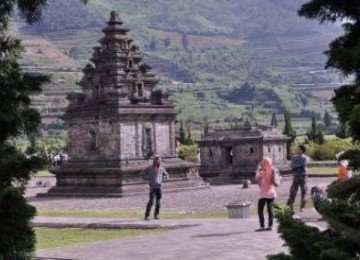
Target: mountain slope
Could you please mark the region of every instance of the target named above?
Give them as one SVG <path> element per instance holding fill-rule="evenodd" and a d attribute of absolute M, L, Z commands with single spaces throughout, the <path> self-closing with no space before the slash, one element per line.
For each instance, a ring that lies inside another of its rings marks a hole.
<path fill-rule="evenodd" d="M 52 90 L 60 87 L 63 81 L 72 82 L 69 87 L 75 89 L 75 81 L 79 79 L 78 71 L 88 62 L 94 47 L 102 35 L 101 28 L 103 28 L 111 10 L 118 10 L 126 26 L 131 29 L 131 35 L 144 52 L 145 62 L 150 63 L 161 78 L 160 85 L 172 93 L 175 101 L 182 110 L 180 118 L 201 124 L 205 117 L 211 121 L 230 122 L 231 118 L 242 119 L 248 118 L 261 123 L 269 122 L 273 111 L 280 114 L 285 107 L 290 108 L 299 121 L 298 127 L 302 127 L 315 110 L 321 116 L 324 110 L 333 111 L 329 99 L 335 86 L 339 84 L 339 77 L 331 71 L 323 71 L 325 57 L 322 53 L 326 48 L 328 43 L 336 36 L 339 30 L 337 26 L 319 26 L 313 22 L 303 20 L 297 16 L 296 11 L 305 0 L 168 0 L 92 0 L 85 6 L 77 0 L 53 0 L 44 14 L 44 18 L 31 28 L 19 26 L 20 35 L 30 31 L 38 37 L 43 37 L 51 47 L 55 46 L 62 54 L 70 57 L 69 62 L 61 56 L 51 63 L 51 53 L 36 51 L 26 56 L 23 62 L 24 67 L 39 71 L 36 67 L 47 66 L 46 71 L 51 70 L 62 73 L 59 83 L 47 88 L 52 103 L 38 102 L 47 108 L 43 111 L 55 111 L 62 102 L 62 109 L 67 103 L 59 101 L 58 95 L 65 93 L 66 87 L 62 92 Z M 247 83 L 254 87 L 250 94 L 242 87 Z M 39 57 L 43 54 L 49 54 L 44 57 Z"/>
<path fill-rule="evenodd" d="M 267 35 L 297 34 L 323 30 L 313 22 L 306 22 L 301 18 L 297 17 L 296 11 L 306 0 L 222 0 L 179 0 L 91 0 L 89 4 L 84 7 L 78 0 L 53 0 L 45 12 L 42 20 L 35 26 L 39 32 L 45 32 L 72 29 L 84 29 L 96 26 L 102 26 L 110 10 L 115 9 L 121 13 L 132 28 L 137 25 L 171 31 L 194 34 L 222 34 L 240 37 L 257 37 Z"/>

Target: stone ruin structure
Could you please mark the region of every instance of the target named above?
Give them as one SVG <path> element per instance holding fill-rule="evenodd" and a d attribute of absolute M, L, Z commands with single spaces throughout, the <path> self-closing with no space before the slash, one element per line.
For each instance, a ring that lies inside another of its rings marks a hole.
<path fill-rule="evenodd" d="M 70 103 L 63 117 L 68 133 L 68 149 L 70 161 L 65 165 L 51 171 L 56 175 L 57 185 L 48 191 L 47 196 L 125 196 L 143 193 L 148 191 L 148 185 L 141 179 L 140 174 L 143 169 L 151 164 L 153 155 L 158 154 L 162 156 L 163 164 L 171 175 L 171 179 L 165 186 L 164 190 L 177 190 L 198 187 L 202 187 L 203 183 L 200 178 L 189 178 L 188 173 L 195 164 L 188 163 L 178 158 L 175 148 L 175 120 L 177 113 L 175 107 L 168 99 L 168 95 L 159 90 L 155 90 L 158 80 L 152 71 L 150 66 L 141 62 L 143 57 L 139 48 L 128 35 L 129 29 L 125 28 L 117 13 L 113 11 L 106 27 L 102 30 L 104 35 L 99 41 L 101 46 L 95 47 L 91 61 L 83 70 L 84 74 L 80 84 L 82 88 L 82 93 L 73 93 L 68 96 Z"/>
<path fill-rule="evenodd" d="M 252 128 L 253 127 L 225 130 L 218 130 L 205 136 L 200 142 L 199 140 L 201 164 L 199 171 L 202 178 L 206 181 L 213 185 L 220 184 L 230 184 L 241 183 L 245 180 L 249 179 L 253 181 L 255 176 L 255 172 L 258 164 L 265 155 L 271 158 L 275 167 L 277 167 L 283 175 L 290 173 L 290 169 L 287 163 L 287 153 L 286 144 L 289 137 L 284 135 L 277 129 L 273 127 L 260 126 Z"/>

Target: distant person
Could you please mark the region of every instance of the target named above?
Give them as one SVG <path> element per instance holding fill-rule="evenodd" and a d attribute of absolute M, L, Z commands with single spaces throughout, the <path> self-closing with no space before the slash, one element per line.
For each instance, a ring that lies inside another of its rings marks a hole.
<path fill-rule="evenodd" d="M 306 147 L 303 145 L 299 145 L 296 149 L 296 154 L 291 159 L 291 168 L 293 175 L 293 181 L 289 193 L 289 198 L 287 204 L 292 211 L 294 210 L 294 203 L 298 189 L 300 186 L 301 194 L 301 198 L 300 211 L 302 211 L 306 204 L 307 182 L 307 166 L 309 159 L 305 154 L 306 152 Z"/>
<path fill-rule="evenodd" d="M 176 138 L 175 146 L 175 150 L 177 155 L 181 154 L 180 153 L 180 150 L 181 144 L 179 140 L 177 139 Z"/>
<path fill-rule="evenodd" d="M 254 231 L 271 231 L 273 227 L 273 203 L 277 195 L 276 192 L 273 181 L 273 172 L 275 169 L 273 168 L 271 159 L 265 156 L 258 166 L 256 173 L 256 177 L 255 178 L 259 186 L 260 190 L 260 197 L 258 201 L 258 215 L 260 224 L 260 228 Z M 268 227 L 265 229 L 264 210 L 265 205 L 267 205 L 268 217 Z"/>
<path fill-rule="evenodd" d="M 337 160 L 337 163 L 340 163 L 340 160 L 341 156 L 346 152 L 342 151 L 340 152 L 335 155 L 335 159 Z"/>
<path fill-rule="evenodd" d="M 351 178 L 352 176 L 352 172 L 348 167 L 348 161 L 346 160 L 342 160 L 339 162 L 338 171 L 338 181 L 344 181 Z"/>
<path fill-rule="evenodd" d="M 338 181 L 342 181 L 346 180 L 347 170 L 347 165 L 348 165 L 347 161 L 343 160 L 339 162 L 338 171 Z"/>
<path fill-rule="evenodd" d="M 169 178 L 169 174 L 167 172 L 161 165 L 161 158 L 158 154 L 154 158 L 152 166 L 149 167 L 145 169 L 142 173 L 142 177 L 147 180 L 149 181 L 150 190 L 149 195 L 149 200 L 147 204 L 145 215 L 145 220 L 150 220 L 149 218 L 154 198 L 156 199 L 155 209 L 154 213 L 154 217 L 155 219 L 159 219 L 160 207 L 160 201 L 162 197 L 162 185 L 163 177 Z"/>
<path fill-rule="evenodd" d="M 201 158 L 200 149 L 198 149 L 197 152 L 197 160 L 198 164 L 201 164 Z"/>

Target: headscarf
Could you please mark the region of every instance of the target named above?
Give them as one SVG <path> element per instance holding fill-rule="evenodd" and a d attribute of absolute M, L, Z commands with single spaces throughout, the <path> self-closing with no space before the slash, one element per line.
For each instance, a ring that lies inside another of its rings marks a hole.
<path fill-rule="evenodd" d="M 161 156 L 159 155 L 155 155 L 153 159 L 153 165 L 155 165 L 156 158 L 157 159 L 159 159 L 159 167 L 161 164 Z"/>
<path fill-rule="evenodd" d="M 348 166 L 348 161 L 346 160 L 341 160 L 340 163 L 340 165 L 344 166 L 346 169 Z"/>
<path fill-rule="evenodd" d="M 272 162 L 271 158 L 265 156 L 261 162 L 261 171 L 263 172 L 263 176 L 262 177 L 267 180 L 267 182 L 271 183 L 272 173 Z"/>

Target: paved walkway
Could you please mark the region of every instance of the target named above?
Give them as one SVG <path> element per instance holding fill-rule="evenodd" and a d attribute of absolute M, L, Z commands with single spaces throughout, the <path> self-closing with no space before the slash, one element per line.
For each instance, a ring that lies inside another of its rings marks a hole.
<path fill-rule="evenodd" d="M 288 251 L 283 246 L 283 242 L 276 231 L 253 232 L 258 226 L 258 218 L 238 219 L 169 219 L 153 220 L 146 222 L 142 220 L 130 219 L 78 218 L 51 218 L 39 217 L 34 220 L 34 225 L 51 226 L 62 226 L 108 228 L 178 228 L 169 231 L 130 238 L 104 241 L 47 250 L 39 250 L 36 254 L 39 259 L 110 259 L 197 259 L 234 259 L 253 260 L 265 259 L 266 255 Z M 297 215 L 311 221 L 313 225 L 317 225 L 318 216 L 312 208 Z"/>

